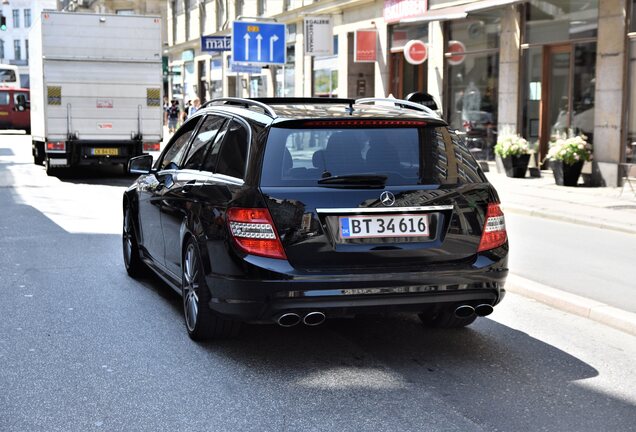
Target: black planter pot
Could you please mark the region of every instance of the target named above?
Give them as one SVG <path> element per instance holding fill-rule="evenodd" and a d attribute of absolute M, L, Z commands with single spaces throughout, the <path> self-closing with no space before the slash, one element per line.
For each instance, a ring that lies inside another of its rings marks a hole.
<path fill-rule="evenodd" d="M 526 154 L 524 155 L 514 156 L 510 156 L 502 159 L 503 164 L 505 169 L 505 172 L 508 177 L 519 178 L 524 178 L 526 173 L 529 162 L 530 154 Z"/>
<path fill-rule="evenodd" d="M 557 185 L 566 186 L 577 186 L 579 176 L 580 176 L 584 162 L 585 161 L 580 161 L 576 163 L 571 165 L 565 164 L 561 161 L 551 161 L 551 168 Z"/>

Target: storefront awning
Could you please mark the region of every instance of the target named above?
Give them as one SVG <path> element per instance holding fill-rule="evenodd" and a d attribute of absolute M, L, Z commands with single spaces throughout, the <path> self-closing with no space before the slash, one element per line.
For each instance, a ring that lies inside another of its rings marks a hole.
<path fill-rule="evenodd" d="M 453 20 L 466 18 L 470 14 L 500 7 L 524 2 L 526 0 L 482 0 L 480 1 L 472 2 L 462 5 L 430 10 L 423 15 L 418 17 L 407 18 L 400 21 L 400 23 L 408 23 Z"/>

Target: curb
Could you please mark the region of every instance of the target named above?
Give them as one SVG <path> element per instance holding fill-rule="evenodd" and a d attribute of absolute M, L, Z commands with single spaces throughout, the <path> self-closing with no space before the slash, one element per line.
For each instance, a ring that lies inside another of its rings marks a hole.
<path fill-rule="evenodd" d="M 628 312 L 603 303 L 547 286 L 513 274 L 509 274 L 505 286 L 506 291 L 518 294 L 538 301 L 560 310 L 584 317 L 625 332 L 632 335 L 636 336 L 636 313 Z"/>
<path fill-rule="evenodd" d="M 592 221 L 545 210 L 528 208 L 527 207 L 511 205 L 503 203 L 501 206 L 503 210 L 518 214 L 565 222 L 577 224 L 597 228 L 610 230 L 629 234 L 636 235 L 636 227 L 618 225 L 606 222 Z"/>

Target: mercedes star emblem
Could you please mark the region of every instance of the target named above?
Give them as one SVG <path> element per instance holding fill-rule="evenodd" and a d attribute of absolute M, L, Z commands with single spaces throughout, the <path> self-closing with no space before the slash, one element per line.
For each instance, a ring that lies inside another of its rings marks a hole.
<path fill-rule="evenodd" d="M 380 200 L 383 205 L 386 206 L 393 206 L 395 203 L 395 197 L 392 193 L 388 191 L 384 191 L 380 196 Z"/>

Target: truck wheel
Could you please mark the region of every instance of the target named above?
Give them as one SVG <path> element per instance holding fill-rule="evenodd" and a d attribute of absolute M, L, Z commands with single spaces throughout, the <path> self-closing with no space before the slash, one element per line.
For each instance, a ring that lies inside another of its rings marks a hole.
<path fill-rule="evenodd" d="M 39 165 L 44 165 L 45 160 L 45 156 L 44 147 L 43 143 L 37 142 L 33 142 L 32 146 L 33 150 L 32 150 L 34 162 L 34 164 Z"/>
<path fill-rule="evenodd" d="M 137 238 L 132 218 L 132 213 L 130 210 L 129 206 L 125 206 L 122 235 L 124 264 L 128 275 L 134 278 L 138 278 L 145 275 L 147 268 L 144 262 L 141 260 Z"/>
<path fill-rule="evenodd" d="M 214 338 L 234 337 L 239 333 L 241 324 L 239 321 L 224 319 L 208 307 L 211 296 L 204 274 L 204 269 L 198 245 L 192 237 L 187 244 L 183 258 L 182 273 L 182 291 L 185 323 L 188 334 L 192 340 L 199 341 Z"/>
<path fill-rule="evenodd" d="M 52 168 L 48 160 L 45 157 L 44 164 L 47 176 L 59 176 L 59 172 L 60 172 L 59 168 Z"/>

